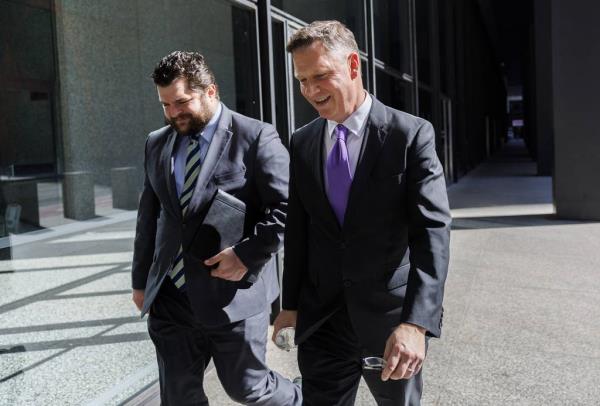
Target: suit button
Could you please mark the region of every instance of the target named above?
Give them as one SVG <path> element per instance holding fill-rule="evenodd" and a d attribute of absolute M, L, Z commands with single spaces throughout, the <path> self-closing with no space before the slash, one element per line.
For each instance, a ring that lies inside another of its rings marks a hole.
<path fill-rule="evenodd" d="M 346 288 L 350 288 L 353 284 L 354 283 L 350 280 L 347 279 L 343 281 L 343 286 Z"/>

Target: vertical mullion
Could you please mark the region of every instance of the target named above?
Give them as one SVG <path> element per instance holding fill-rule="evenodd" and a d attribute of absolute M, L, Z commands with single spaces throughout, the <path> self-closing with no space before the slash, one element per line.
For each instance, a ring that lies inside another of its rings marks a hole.
<path fill-rule="evenodd" d="M 262 116 L 264 121 L 271 123 L 274 126 L 276 126 L 276 120 L 274 84 L 273 61 L 273 46 L 271 20 L 271 0 L 258 0 L 258 16 L 259 38 L 260 65 L 261 81 L 262 108 L 263 112 Z"/>
<path fill-rule="evenodd" d="M 408 0 L 409 14 L 409 23 L 411 58 L 411 68 L 413 76 L 413 94 L 412 100 L 413 108 L 411 113 L 418 116 L 419 112 L 418 93 L 419 78 L 418 77 L 418 66 L 417 59 L 418 55 L 417 44 L 416 17 L 415 0 Z"/>
<path fill-rule="evenodd" d="M 376 78 L 375 55 L 374 23 L 373 8 L 373 0 L 365 0 L 365 13 L 367 34 L 366 38 L 367 38 L 366 50 L 367 54 L 367 88 L 377 97 L 376 88 Z"/>

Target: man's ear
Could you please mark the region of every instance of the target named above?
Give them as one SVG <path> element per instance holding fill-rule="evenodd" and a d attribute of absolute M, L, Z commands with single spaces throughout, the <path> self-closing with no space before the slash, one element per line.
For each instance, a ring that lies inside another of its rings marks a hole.
<path fill-rule="evenodd" d="M 210 97 L 211 98 L 215 98 L 217 94 L 218 90 L 216 84 L 210 84 L 206 89 L 205 91 L 206 95 Z"/>
<path fill-rule="evenodd" d="M 356 79 L 359 75 L 360 77 L 360 57 L 358 53 L 356 52 L 352 52 L 348 57 L 348 62 L 350 70 L 351 79 Z"/>

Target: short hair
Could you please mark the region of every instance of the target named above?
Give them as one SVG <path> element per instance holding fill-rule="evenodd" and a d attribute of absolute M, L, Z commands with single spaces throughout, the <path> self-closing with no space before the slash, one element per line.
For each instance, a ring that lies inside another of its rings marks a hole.
<path fill-rule="evenodd" d="M 295 32 L 290 39 L 287 45 L 286 50 L 291 53 L 300 48 L 308 46 L 317 41 L 321 41 L 326 49 L 331 52 L 339 51 L 354 52 L 358 52 L 359 50 L 354 34 L 341 22 L 334 20 L 328 20 L 324 21 L 315 21 Z"/>
<path fill-rule="evenodd" d="M 186 79 L 190 89 L 197 91 L 206 89 L 209 85 L 216 84 L 214 75 L 206 63 L 203 55 L 197 52 L 179 51 L 175 51 L 162 58 L 155 68 L 151 76 L 155 84 L 162 87 L 168 86 L 175 80 L 181 78 Z"/>

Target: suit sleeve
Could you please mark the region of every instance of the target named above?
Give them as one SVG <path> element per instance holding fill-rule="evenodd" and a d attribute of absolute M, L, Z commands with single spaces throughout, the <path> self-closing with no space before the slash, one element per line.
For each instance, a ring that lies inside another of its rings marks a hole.
<path fill-rule="evenodd" d="M 160 203 L 149 181 L 146 166 L 149 138 L 146 142 L 144 164 L 144 182 L 138 209 L 132 268 L 132 285 L 133 289 L 144 289 L 145 287 L 150 267 L 153 261 L 157 226 L 157 220 L 160 209 Z"/>
<path fill-rule="evenodd" d="M 294 138 L 293 136 L 290 148 L 291 159 L 290 168 L 289 203 L 285 233 L 284 246 L 285 257 L 284 258 L 284 270 L 282 280 L 282 308 L 286 310 L 296 310 L 298 305 L 302 280 L 305 275 L 306 266 L 307 250 L 306 244 L 307 240 L 307 226 L 308 217 L 300 200 L 297 189 L 297 176 L 295 167 L 294 152 Z"/>
<path fill-rule="evenodd" d="M 432 124 L 425 122 L 418 129 L 408 150 L 407 172 L 408 190 L 409 245 L 411 266 L 401 320 L 426 328 L 428 335 L 437 337 L 441 334 L 443 292 L 448 269 L 451 215 L 449 208 L 443 170 L 435 149 L 435 136 Z"/>
<path fill-rule="evenodd" d="M 256 159 L 254 180 L 260 199 L 265 216 L 257 223 L 251 236 L 237 244 L 234 248 L 235 253 L 249 270 L 246 281 L 254 283 L 263 267 L 282 246 L 287 210 L 289 172 L 289 154 L 281 142 L 276 130 L 271 126 L 264 126 L 257 140 Z"/>

